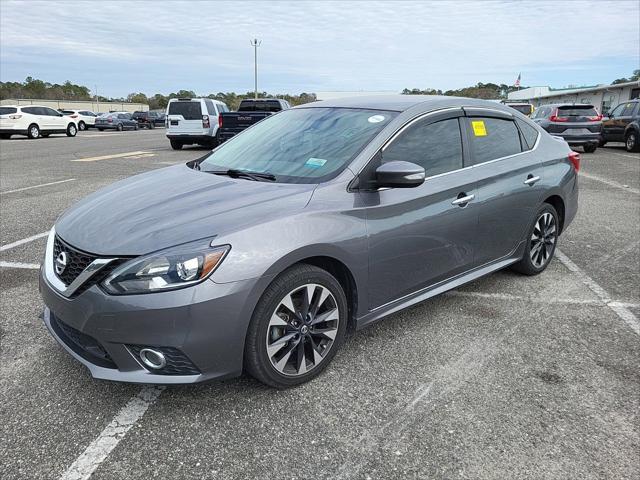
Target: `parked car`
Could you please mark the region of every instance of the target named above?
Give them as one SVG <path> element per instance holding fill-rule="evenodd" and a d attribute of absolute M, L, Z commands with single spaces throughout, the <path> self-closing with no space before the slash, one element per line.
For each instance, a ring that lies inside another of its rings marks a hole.
<path fill-rule="evenodd" d="M 504 102 L 502 103 L 518 111 L 524 115 L 528 116 L 532 115 L 534 111 L 534 107 L 532 104 L 525 102 Z"/>
<path fill-rule="evenodd" d="M 197 382 L 239 375 L 244 369 L 269 386 L 289 387 L 312 379 L 327 366 L 344 340 L 348 325 L 357 329 L 445 291 L 509 266 L 528 276 L 543 272 L 553 257 L 560 236 L 577 214 L 580 155 L 511 108 L 477 99 L 400 95 L 316 102 L 277 113 L 199 159 L 125 179 L 94 193 L 62 214 L 49 234 L 40 281 L 45 323 L 54 338 L 97 378 L 130 382 L 168 384 Z"/>
<path fill-rule="evenodd" d="M 290 108 L 290 104 L 287 101 L 279 99 L 249 99 L 242 100 L 236 112 L 223 112 L 219 117 L 218 143 L 221 143 L 231 138 L 245 129 L 273 114 Z"/>
<path fill-rule="evenodd" d="M 167 130 L 166 135 L 173 149 L 178 150 L 184 146 L 196 144 L 209 147 L 215 147 L 217 143 L 216 135 L 218 130 L 218 115 L 223 112 L 228 111 L 228 107 L 222 102 L 206 98 L 181 98 L 169 100 L 166 115 Z"/>
<path fill-rule="evenodd" d="M 138 130 L 138 122 L 132 118 L 131 114 L 127 112 L 109 112 L 111 113 L 106 113 L 96 118 L 95 123 L 96 128 L 100 131 L 104 131 L 106 129 L 112 129 L 122 131 L 127 129 Z"/>
<path fill-rule="evenodd" d="M 582 146 L 586 154 L 595 152 L 602 139 L 602 116 L 598 113 L 593 105 L 585 104 L 551 104 L 540 106 L 536 111 L 532 118 L 539 125 L 549 133 L 562 138 L 571 146 Z"/>
<path fill-rule="evenodd" d="M 24 106 L 8 105 L 0 106 L 0 138 L 7 139 L 14 135 L 23 135 L 33 139 L 41 137 L 47 137 L 51 134 L 60 133 L 66 133 L 67 136 L 74 137 L 77 133 L 77 125 L 74 119 L 49 107 L 34 105 Z"/>
<path fill-rule="evenodd" d="M 60 112 L 74 119 L 78 126 L 78 130 L 83 131 L 87 129 L 95 126 L 95 120 L 98 115 L 93 112 L 86 110 L 75 110 L 61 109 Z"/>
<path fill-rule="evenodd" d="M 133 113 L 132 118 L 137 121 L 140 128 L 145 128 L 152 129 L 158 126 L 163 126 L 165 121 L 164 117 L 161 117 L 157 112 L 151 111 L 137 111 Z"/>
<path fill-rule="evenodd" d="M 627 151 L 632 152 L 636 152 L 640 151 L 640 99 L 634 99 L 616 106 L 607 116 L 603 122 L 603 130 L 601 146 L 609 142 L 624 142 Z"/>

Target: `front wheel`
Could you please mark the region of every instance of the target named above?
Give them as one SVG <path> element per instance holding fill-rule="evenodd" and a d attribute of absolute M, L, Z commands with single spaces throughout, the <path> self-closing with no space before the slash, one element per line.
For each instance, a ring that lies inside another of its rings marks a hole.
<path fill-rule="evenodd" d="M 0 134 L 0 139 L 9 139 L 11 138 L 11 134 Z"/>
<path fill-rule="evenodd" d="M 346 296 L 339 282 L 325 270 L 312 265 L 300 264 L 289 269 L 276 278 L 261 297 L 254 312 L 248 329 L 245 347 L 245 367 L 253 377 L 266 384 L 278 388 L 290 387 L 304 383 L 317 376 L 333 359 L 345 336 L 348 314 Z"/>
<path fill-rule="evenodd" d="M 117 131 L 122 132 L 123 130 L 123 126 L 122 124 L 118 124 L 116 128 L 117 128 Z"/>
<path fill-rule="evenodd" d="M 517 263 L 512 266 L 513 270 L 526 275 L 536 275 L 545 270 L 553 257 L 558 239 L 559 229 L 558 214 L 553 206 L 545 203 L 538 211 L 534 221 L 528 232 L 527 242 L 523 258 Z"/>
<path fill-rule="evenodd" d="M 154 129 L 155 128 L 155 124 L 152 122 L 148 124 L 148 128 L 150 129 Z"/>
<path fill-rule="evenodd" d="M 627 134 L 625 140 L 625 147 L 628 152 L 636 152 L 640 151 L 640 142 L 638 141 L 638 137 L 637 133 L 632 131 Z"/>
<path fill-rule="evenodd" d="M 104 131 L 104 128 L 99 128 L 97 129 L 101 132 Z"/>
<path fill-rule="evenodd" d="M 83 122 L 85 121 L 80 121 L 78 124 L 78 129 L 81 131 L 85 131 L 87 128 L 85 123 Z"/>
<path fill-rule="evenodd" d="M 67 136 L 70 137 L 75 137 L 77 133 L 77 128 L 75 124 L 74 123 L 70 123 L 67 128 L 66 133 Z"/>
<path fill-rule="evenodd" d="M 135 126 L 134 124 L 133 130 L 137 131 L 138 129 L 139 128 L 137 124 Z"/>
<path fill-rule="evenodd" d="M 584 145 L 584 152 L 587 153 L 593 153 L 595 152 L 597 148 L 597 144 L 586 144 L 588 145 Z"/>

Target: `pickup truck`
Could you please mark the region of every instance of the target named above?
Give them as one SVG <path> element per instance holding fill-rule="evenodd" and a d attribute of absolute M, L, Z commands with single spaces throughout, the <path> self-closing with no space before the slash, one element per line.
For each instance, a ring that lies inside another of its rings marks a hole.
<path fill-rule="evenodd" d="M 290 104 L 287 101 L 279 99 L 249 99 L 242 100 L 236 112 L 224 112 L 220 114 L 218 118 L 219 126 L 217 134 L 217 139 L 219 144 L 231 138 L 245 129 L 267 117 L 282 110 L 290 108 Z"/>

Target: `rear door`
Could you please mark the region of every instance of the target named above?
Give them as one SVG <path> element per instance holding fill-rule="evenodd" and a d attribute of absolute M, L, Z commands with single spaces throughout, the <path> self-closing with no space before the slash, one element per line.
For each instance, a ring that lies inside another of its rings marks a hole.
<path fill-rule="evenodd" d="M 511 255 L 525 237 L 526 231 L 537 208 L 543 191 L 543 165 L 532 152 L 538 140 L 538 130 L 522 120 L 523 132 L 527 132 L 529 136 L 528 141 L 520 131 L 512 115 L 503 112 L 480 109 L 465 109 L 467 117 L 465 122 L 473 167 L 474 178 L 477 182 L 478 197 L 475 201 L 478 214 L 477 248 L 474 263 L 479 266 Z"/>
<path fill-rule="evenodd" d="M 201 101 L 179 100 L 170 103 L 168 108 L 167 115 L 169 122 L 169 129 L 171 134 L 192 134 L 203 135 L 203 115 Z"/>
<path fill-rule="evenodd" d="M 399 160 L 412 162 L 424 167 L 427 178 L 423 184 L 415 188 L 393 188 L 361 193 L 366 209 L 369 238 L 369 302 L 372 309 L 452 277 L 469 269 L 473 261 L 478 217 L 474 200 L 476 192 L 471 170 L 463 168 L 463 138 L 461 134 L 459 119 L 464 113 L 459 111 L 428 115 L 412 122 L 383 148 L 381 154 L 372 160 L 371 172 L 379 163 Z"/>

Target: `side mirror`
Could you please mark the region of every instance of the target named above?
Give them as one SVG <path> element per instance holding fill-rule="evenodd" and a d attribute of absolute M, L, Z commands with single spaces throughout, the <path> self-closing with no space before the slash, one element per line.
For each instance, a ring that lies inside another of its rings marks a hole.
<path fill-rule="evenodd" d="M 426 175 L 424 168 L 416 164 L 404 161 L 392 161 L 381 165 L 376 170 L 376 186 L 380 188 L 411 188 L 419 186 L 424 183 Z"/>

